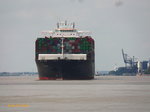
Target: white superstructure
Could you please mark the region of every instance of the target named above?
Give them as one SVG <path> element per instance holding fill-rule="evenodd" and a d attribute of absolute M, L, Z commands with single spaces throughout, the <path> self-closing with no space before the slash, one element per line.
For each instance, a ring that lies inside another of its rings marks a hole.
<path fill-rule="evenodd" d="M 41 33 L 44 38 L 45 36 L 48 37 L 56 38 L 59 37 L 57 38 L 63 37 L 67 38 L 68 37 L 75 37 L 75 38 L 79 37 L 90 36 L 91 34 L 91 32 L 87 31 L 77 31 L 77 29 L 75 29 L 75 24 L 73 23 L 67 23 L 67 21 L 63 22 L 57 23 L 57 28 L 53 31 L 44 31 Z"/>

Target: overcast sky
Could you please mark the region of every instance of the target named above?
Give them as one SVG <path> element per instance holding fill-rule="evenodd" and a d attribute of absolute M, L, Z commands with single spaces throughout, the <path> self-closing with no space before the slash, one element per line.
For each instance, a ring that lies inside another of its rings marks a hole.
<path fill-rule="evenodd" d="M 57 22 L 67 20 L 71 22 L 76 22 L 76 27 L 80 30 L 88 30 L 92 32 L 92 36 L 95 40 L 96 48 L 95 47 L 96 61 L 96 70 L 112 70 L 116 64 L 119 66 L 124 66 L 121 51 L 122 47 L 130 56 L 134 56 L 141 60 L 148 60 L 150 57 L 150 0 L 0 0 L 0 72 L 9 71 L 7 72 L 28 71 L 37 71 L 34 57 L 35 51 L 35 41 L 39 33 L 44 30 L 51 30 L 55 28 Z"/>

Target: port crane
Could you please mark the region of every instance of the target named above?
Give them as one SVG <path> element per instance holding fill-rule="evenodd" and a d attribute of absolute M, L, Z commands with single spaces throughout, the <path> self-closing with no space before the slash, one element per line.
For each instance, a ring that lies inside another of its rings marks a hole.
<path fill-rule="evenodd" d="M 130 67 L 131 69 L 134 65 L 135 67 L 136 61 L 135 63 L 135 59 L 134 55 L 132 59 L 129 55 L 128 57 L 128 54 L 124 53 L 124 50 L 122 48 L 122 54 L 125 65 L 125 67 Z"/>

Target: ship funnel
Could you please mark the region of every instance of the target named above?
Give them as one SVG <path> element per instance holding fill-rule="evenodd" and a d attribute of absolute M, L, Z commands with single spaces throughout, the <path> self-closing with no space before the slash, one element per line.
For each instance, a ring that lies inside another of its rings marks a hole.
<path fill-rule="evenodd" d="M 69 23 L 66 21 L 62 22 L 57 23 L 57 27 L 58 29 L 61 28 L 73 28 L 74 30 L 75 26 L 75 25 L 74 21 L 73 23 Z"/>

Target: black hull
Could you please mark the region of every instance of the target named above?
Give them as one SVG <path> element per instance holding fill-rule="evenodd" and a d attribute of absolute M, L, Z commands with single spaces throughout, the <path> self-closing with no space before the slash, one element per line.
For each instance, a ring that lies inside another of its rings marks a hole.
<path fill-rule="evenodd" d="M 41 80 L 54 80 L 58 79 L 71 80 L 78 80 L 93 79 L 94 77 L 95 70 L 94 63 L 90 62 L 92 61 L 86 60 L 87 61 L 81 60 L 52 60 L 42 61 L 36 60 L 37 68 L 38 68 L 39 78 Z"/>

